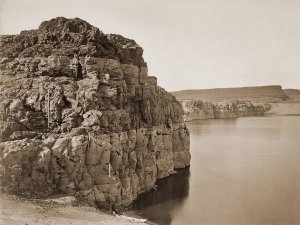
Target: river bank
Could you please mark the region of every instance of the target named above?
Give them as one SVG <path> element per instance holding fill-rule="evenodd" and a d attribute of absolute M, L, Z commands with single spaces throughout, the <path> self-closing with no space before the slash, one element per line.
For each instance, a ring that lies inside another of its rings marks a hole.
<path fill-rule="evenodd" d="M 147 224 L 145 223 L 140 223 L 129 221 L 126 219 L 118 218 L 112 215 L 108 214 L 77 200 L 75 197 L 69 196 L 57 196 L 47 199 L 31 199 L 9 195 L 0 194 L 0 224 L 11 225 L 77 225 L 108 225 L 106 224 L 115 225 L 128 225 Z M 132 211 L 130 216 L 136 216 Z M 150 225 L 154 223 L 146 223 Z"/>

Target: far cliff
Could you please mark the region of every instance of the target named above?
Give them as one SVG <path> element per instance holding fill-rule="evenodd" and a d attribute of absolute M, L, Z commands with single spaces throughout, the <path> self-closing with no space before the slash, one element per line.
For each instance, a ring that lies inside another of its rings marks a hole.
<path fill-rule="evenodd" d="M 172 93 L 183 106 L 185 113 L 185 121 L 200 119 L 237 118 L 243 116 L 262 116 L 266 114 L 277 114 L 281 115 L 300 114 L 300 91 L 296 89 L 288 89 L 284 90 L 280 85 L 273 85 L 269 86 L 244 87 L 230 88 L 202 89 L 185 90 L 177 91 Z"/>

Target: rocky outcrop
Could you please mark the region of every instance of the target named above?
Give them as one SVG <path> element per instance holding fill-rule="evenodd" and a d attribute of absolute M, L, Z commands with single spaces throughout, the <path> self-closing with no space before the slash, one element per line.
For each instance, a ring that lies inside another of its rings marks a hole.
<path fill-rule="evenodd" d="M 43 196 L 60 191 L 81 197 L 99 206 L 106 206 L 110 201 L 120 205 L 129 205 L 139 194 L 152 188 L 157 180 L 175 173 L 174 169 L 187 167 L 190 161 L 189 144 L 189 133 L 183 121 L 183 111 L 179 102 L 169 93 L 157 85 L 156 78 L 147 75 L 147 66 L 142 57 L 143 49 L 132 40 L 114 34 L 106 35 L 97 28 L 80 19 L 67 19 L 62 17 L 43 22 L 37 30 L 24 31 L 17 35 L 1 36 L 0 47 L 0 66 L 1 72 L 0 93 L 0 131 L 1 185 L 4 192 L 37 194 Z M 83 79 L 78 80 L 74 77 L 79 64 L 82 68 Z"/>
<path fill-rule="evenodd" d="M 263 113 L 270 109 L 270 105 L 267 104 L 263 105 L 254 105 L 253 103 L 245 101 L 227 101 L 214 103 L 201 101 L 202 100 L 180 100 L 181 103 L 185 112 L 184 118 L 186 122 L 187 121 L 203 119 L 213 119 L 230 118 L 234 118 L 246 116 L 261 116 L 265 114 Z"/>

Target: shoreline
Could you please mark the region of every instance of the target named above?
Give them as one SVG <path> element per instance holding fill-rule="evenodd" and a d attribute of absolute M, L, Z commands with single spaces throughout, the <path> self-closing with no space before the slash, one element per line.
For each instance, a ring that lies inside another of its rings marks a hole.
<path fill-rule="evenodd" d="M 13 225 L 18 224 L 23 225 L 25 224 L 30 225 L 51 224 L 60 225 L 84 225 L 82 224 L 91 225 L 133 225 L 142 224 L 157 225 L 148 221 L 145 223 L 133 222 L 123 218 L 119 218 L 109 214 L 109 213 L 88 205 L 72 196 L 62 195 L 45 199 L 38 199 L 21 197 L 16 195 L 10 195 L 1 193 L 0 196 L 1 203 L 0 204 L 0 224 Z M 127 215 L 137 218 L 141 218 L 134 211 Z"/>

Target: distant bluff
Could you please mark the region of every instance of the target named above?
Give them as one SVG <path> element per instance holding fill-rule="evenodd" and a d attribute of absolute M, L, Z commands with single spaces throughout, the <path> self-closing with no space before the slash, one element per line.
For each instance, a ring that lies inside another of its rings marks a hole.
<path fill-rule="evenodd" d="M 248 100 L 254 102 L 273 102 L 280 101 L 288 99 L 288 97 L 282 89 L 281 85 L 271 85 L 267 86 L 242 87 L 230 88 L 226 88 L 204 89 L 198 89 L 184 90 L 173 92 L 173 95 L 179 100 L 200 100 L 207 101 L 220 102 L 226 100 Z"/>
<path fill-rule="evenodd" d="M 183 121 L 183 109 L 175 97 L 157 85 L 156 77 L 148 76 L 147 64 L 143 60 L 143 49 L 134 41 L 115 34 L 108 35 L 79 18 L 69 19 L 59 17 L 42 23 L 37 30 L 23 31 L 17 35 L 4 35 L 0 37 L 0 159 L 1 187 L 4 192 L 21 193 L 44 196 L 58 192 L 62 192 L 78 196 L 98 206 L 105 206 L 113 202 L 117 205 L 128 205 L 141 193 L 154 187 L 156 180 L 177 172 L 173 169 L 188 167 L 190 162 L 189 141 L 189 132 Z M 76 77 L 79 73 L 82 77 Z"/>
<path fill-rule="evenodd" d="M 184 117 L 186 121 L 198 119 L 227 118 L 235 118 L 245 116 L 262 116 L 271 109 L 271 103 L 280 102 L 290 99 L 286 92 L 278 85 L 270 85 L 268 86 L 240 87 L 234 88 L 225 88 L 184 90 L 173 92 L 173 94 L 182 105 L 184 109 L 185 113 Z"/>

